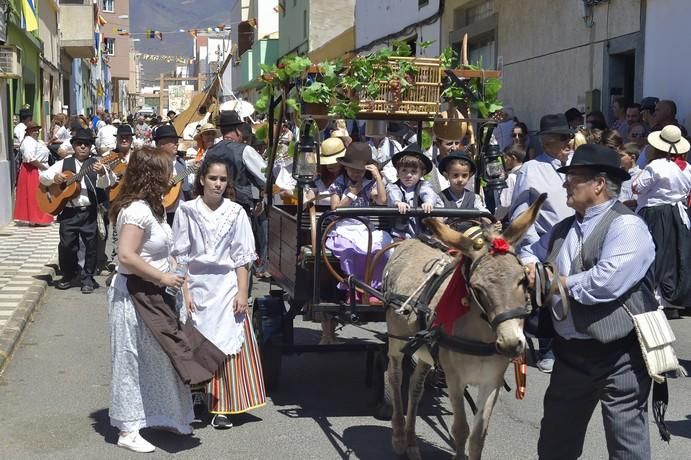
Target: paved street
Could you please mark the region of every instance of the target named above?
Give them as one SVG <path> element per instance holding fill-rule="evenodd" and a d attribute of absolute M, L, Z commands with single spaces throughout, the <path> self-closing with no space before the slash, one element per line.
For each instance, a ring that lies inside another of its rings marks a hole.
<path fill-rule="evenodd" d="M 108 422 L 110 364 L 105 291 L 102 287 L 89 297 L 74 289 L 63 292 L 50 288 L 0 381 L 0 443 L 3 459 L 142 458 L 114 446 L 118 435 Z M 278 459 L 396 459 L 390 448 L 390 424 L 372 418 L 374 392 L 364 386 L 365 355 L 303 355 L 285 358 L 280 389 L 273 393 L 267 406 L 234 420 L 236 426 L 228 431 L 217 431 L 208 426 L 199 426 L 193 435 L 185 437 L 149 430 L 143 432 L 159 448 L 152 456 L 158 458 L 173 452 L 180 458 Z M 485 453 L 487 459 L 534 459 L 541 411 L 541 400 L 548 378 L 531 367 L 528 377 L 528 397 L 523 401 L 516 401 L 511 393 L 503 393 L 491 423 Z M 691 379 L 678 379 L 671 382 L 672 400 L 667 417 L 674 437 L 670 446 L 660 442 L 652 423 L 655 459 L 688 459 L 691 448 Z M 418 426 L 424 459 L 450 459 L 448 426 L 452 422 L 446 397 L 440 393 L 426 396 Z M 605 458 L 605 443 L 601 423 L 595 417 L 588 434 L 584 459 Z M 691 357 L 691 317 L 671 322 L 678 336 L 677 350 L 682 357 Z M 298 323 L 303 340 L 317 340 L 316 324 Z M 364 331 L 348 328 L 342 335 L 362 335 Z M 267 284 L 258 284 L 257 293 L 265 292 Z M 685 360 L 684 365 L 691 371 L 691 361 Z M 506 377 L 513 386 L 512 373 Z"/>

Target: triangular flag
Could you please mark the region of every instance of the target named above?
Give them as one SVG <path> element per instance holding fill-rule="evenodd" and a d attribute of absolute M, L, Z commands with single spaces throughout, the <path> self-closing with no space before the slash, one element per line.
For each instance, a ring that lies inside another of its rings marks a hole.
<path fill-rule="evenodd" d="M 99 14 L 98 14 L 97 18 L 97 22 L 99 26 L 103 26 L 107 24 L 107 22 L 103 16 Z"/>

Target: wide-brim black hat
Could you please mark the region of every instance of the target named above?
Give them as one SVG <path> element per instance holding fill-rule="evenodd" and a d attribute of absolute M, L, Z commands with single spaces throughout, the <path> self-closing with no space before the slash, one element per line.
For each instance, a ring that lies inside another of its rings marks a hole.
<path fill-rule="evenodd" d="M 128 136 L 126 135 L 133 136 L 134 132 L 132 128 L 129 124 L 122 124 L 117 127 L 117 131 L 115 135 L 116 137 L 119 136 Z"/>
<path fill-rule="evenodd" d="M 433 168 L 433 164 L 431 160 L 424 154 L 422 150 L 418 144 L 414 143 L 409 145 L 403 150 L 397 153 L 392 157 L 391 161 L 394 167 L 397 168 L 399 162 L 402 157 L 407 156 L 413 156 L 418 158 L 423 162 L 425 169 L 422 175 L 429 173 Z"/>
<path fill-rule="evenodd" d="M 221 112 L 217 124 L 218 127 L 230 127 L 244 124 L 244 121 L 240 117 L 237 111 L 233 110 L 226 110 Z"/>
<path fill-rule="evenodd" d="M 568 173 L 576 168 L 587 168 L 597 172 L 606 173 L 609 177 L 624 181 L 629 180 L 631 177 L 629 173 L 620 167 L 620 158 L 618 153 L 614 150 L 606 146 L 597 144 L 585 144 L 578 147 L 574 153 L 571 162 L 568 166 L 561 167 L 557 171 L 561 173 Z"/>
<path fill-rule="evenodd" d="M 574 132 L 569 126 L 566 116 L 563 114 L 557 113 L 559 114 L 549 114 L 542 117 L 540 121 L 540 130 L 537 135 L 553 134 L 570 135 Z"/>
<path fill-rule="evenodd" d="M 365 170 L 365 166 L 367 165 L 376 163 L 372 156 L 372 149 L 369 144 L 362 142 L 353 142 L 347 147 L 344 157 L 337 159 L 338 163 L 345 167 L 360 170 Z"/>
<path fill-rule="evenodd" d="M 163 124 L 154 129 L 153 136 L 153 141 L 157 141 L 164 138 L 182 138 L 177 133 L 173 125 L 169 124 Z"/>
<path fill-rule="evenodd" d="M 466 152 L 462 151 L 452 151 L 438 162 L 438 168 L 441 173 L 445 172 L 450 162 L 454 160 L 462 160 L 468 162 L 470 166 L 470 171 L 471 175 L 475 174 L 477 167 L 475 163 L 472 159 Z"/>
<path fill-rule="evenodd" d="M 81 128 L 76 129 L 74 134 L 69 143 L 73 143 L 77 141 L 87 141 L 93 144 L 95 139 L 95 137 L 92 130 L 87 128 L 83 128 L 79 127 Z"/>

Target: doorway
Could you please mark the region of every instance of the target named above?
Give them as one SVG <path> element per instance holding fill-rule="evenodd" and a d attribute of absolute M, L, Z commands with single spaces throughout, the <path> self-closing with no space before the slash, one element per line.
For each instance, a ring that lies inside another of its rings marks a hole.
<path fill-rule="evenodd" d="M 621 53 L 613 54 L 609 54 L 609 81 L 608 114 L 611 121 L 614 117 L 611 109 L 611 105 L 614 99 L 618 97 L 623 97 L 629 103 L 633 103 L 635 98 L 636 54 L 634 48 Z"/>

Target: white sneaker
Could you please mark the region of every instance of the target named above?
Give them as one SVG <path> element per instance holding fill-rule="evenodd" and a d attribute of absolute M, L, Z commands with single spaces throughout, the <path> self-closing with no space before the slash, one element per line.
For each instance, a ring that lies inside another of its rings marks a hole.
<path fill-rule="evenodd" d="M 155 451 L 155 446 L 150 443 L 141 436 L 138 431 L 127 434 L 126 436 L 120 435 L 117 444 L 119 446 L 135 452 L 144 453 L 149 453 Z"/>

